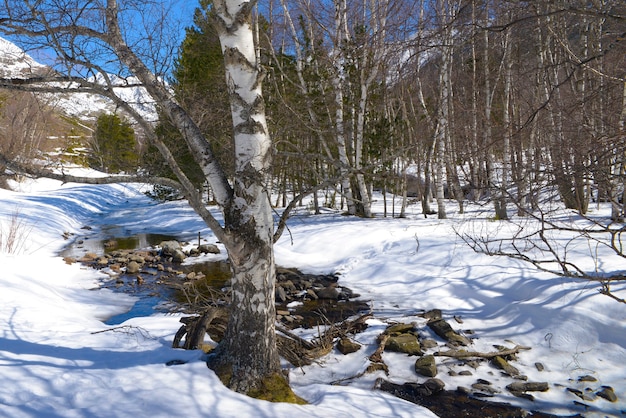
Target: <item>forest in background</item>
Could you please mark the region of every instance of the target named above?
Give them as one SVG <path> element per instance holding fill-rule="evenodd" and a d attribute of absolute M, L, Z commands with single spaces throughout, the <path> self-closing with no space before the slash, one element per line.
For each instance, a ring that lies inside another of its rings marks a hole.
<path fill-rule="evenodd" d="M 258 52 L 266 71 L 265 90 L 267 119 L 274 146 L 273 179 L 277 207 L 314 191 L 327 191 L 314 204 L 316 212 L 322 206 L 345 208 L 348 213 L 371 217 L 371 194 L 374 189 L 405 196 L 403 207 L 390 209 L 391 214 L 402 217 L 409 198 L 421 201 L 423 213 L 446 218 L 445 200 L 456 199 L 461 213 L 465 201 L 491 201 L 496 220 L 540 209 L 541 199 L 557 200 L 584 215 L 594 201 L 611 201 L 614 221 L 622 221 L 625 186 L 626 58 L 624 43 L 626 6 L 619 1 L 523 1 L 399 0 L 313 2 L 301 0 L 273 0 L 262 4 L 257 15 Z M 203 0 L 195 14 L 193 27 L 188 28 L 169 81 L 178 98 L 213 144 L 227 171 L 232 151 L 228 94 L 219 39 L 212 22 L 212 2 Z M 93 155 L 101 146 L 82 124 L 63 118 L 51 124 L 51 112 L 41 100 L 13 93 L 3 95 L 1 111 L 3 130 L 0 134 L 4 155 L 32 154 L 52 127 L 73 139 L 68 147 L 76 147 L 75 138 L 88 138 Z M 173 127 L 162 117 L 157 132 L 174 150 L 188 176 L 204 189 L 204 177 Z M 142 146 L 140 131 L 141 169 L 167 176 L 153 150 Z"/>

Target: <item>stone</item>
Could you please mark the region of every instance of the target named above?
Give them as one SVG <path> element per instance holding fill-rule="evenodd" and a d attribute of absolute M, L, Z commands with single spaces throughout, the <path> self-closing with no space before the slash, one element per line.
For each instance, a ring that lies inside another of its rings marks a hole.
<path fill-rule="evenodd" d="M 596 393 L 596 395 L 607 400 L 611 402 L 617 402 L 618 398 L 616 394 L 615 393 L 613 388 L 609 386 L 602 386 L 602 389 Z"/>
<path fill-rule="evenodd" d="M 433 355 L 426 355 L 417 359 L 415 363 L 415 372 L 423 376 L 431 377 L 435 377 L 437 374 L 437 370 L 435 358 Z"/>
<path fill-rule="evenodd" d="M 431 378 L 426 380 L 423 384 L 424 386 L 430 390 L 432 394 L 434 394 L 440 392 L 445 388 L 445 384 L 442 380 L 434 378 Z"/>
<path fill-rule="evenodd" d="M 507 390 L 513 393 L 518 392 L 539 391 L 544 392 L 549 390 L 549 386 L 548 382 L 514 382 L 506 386 Z"/>
<path fill-rule="evenodd" d="M 535 365 L 536 369 L 540 372 L 544 371 L 545 369 L 544 365 L 542 363 L 538 362 L 536 362 Z"/>
<path fill-rule="evenodd" d="M 480 365 L 480 363 L 476 360 L 470 360 L 465 362 L 466 365 L 474 369 L 477 369 Z"/>
<path fill-rule="evenodd" d="M 323 299 L 337 300 L 339 296 L 339 291 L 335 288 L 337 287 L 328 286 L 330 287 L 323 288 L 317 291 L 316 293 L 318 298 Z"/>
<path fill-rule="evenodd" d="M 391 334 L 397 333 L 400 334 L 407 333 L 413 330 L 415 325 L 411 324 L 399 323 L 390 326 L 386 329 L 386 333 Z"/>
<path fill-rule="evenodd" d="M 181 263 L 185 260 L 186 256 L 181 249 L 176 249 L 172 255 L 172 262 L 177 263 Z"/>
<path fill-rule="evenodd" d="M 456 390 L 458 393 L 466 395 L 470 395 L 471 394 L 471 390 L 468 388 L 464 386 L 458 386 Z"/>
<path fill-rule="evenodd" d="M 348 338 L 341 338 L 337 344 L 337 348 L 341 353 L 345 355 L 353 353 L 357 351 L 361 348 L 361 345 L 353 341 Z"/>
<path fill-rule="evenodd" d="M 129 259 L 132 261 L 134 261 L 140 264 L 144 264 L 145 262 L 145 258 L 139 255 L 131 255 Z"/>
<path fill-rule="evenodd" d="M 567 388 L 566 390 L 571 393 L 572 393 L 584 401 L 593 402 L 596 398 L 596 394 L 590 392 L 590 389 L 586 389 L 586 393 L 581 390 L 574 388 Z"/>
<path fill-rule="evenodd" d="M 126 273 L 129 274 L 133 274 L 137 273 L 141 270 L 141 266 L 138 262 L 134 261 L 131 261 L 127 264 L 126 269 Z"/>
<path fill-rule="evenodd" d="M 471 341 L 467 338 L 459 334 L 455 331 L 452 328 L 445 320 L 441 319 L 437 319 L 427 322 L 428 327 L 440 337 L 450 342 L 466 346 L 471 344 Z"/>
<path fill-rule="evenodd" d="M 164 241 L 159 244 L 159 247 L 161 247 L 161 254 L 167 256 L 173 256 L 176 250 L 181 250 L 181 246 L 179 242 L 174 240 L 170 240 L 172 241 Z"/>
<path fill-rule="evenodd" d="M 378 371 L 382 371 L 388 374 L 388 368 L 386 364 L 382 363 L 370 363 L 366 370 L 367 373 L 374 373 Z"/>
<path fill-rule="evenodd" d="M 392 336 L 388 339 L 385 346 L 385 350 L 390 351 L 396 352 L 405 353 L 409 355 L 422 355 L 420 344 L 416 336 L 411 334 L 399 334 L 401 335 Z"/>
<path fill-rule="evenodd" d="M 472 389 L 476 390 L 483 393 L 491 395 L 499 393 L 500 391 L 489 384 L 481 383 L 475 383 L 471 385 Z"/>
<path fill-rule="evenodd" d="M 280 283 L 280 286 L 286 290 L 293 292 L 297 291 L 297 289 L 292 280 L 287 280 L 285 281 Z"/>
<path fill-rule="evenodd" d="M 421 341 L 421 348 L 425 350 L 438 347 L 438 345 L 436 341 L 432 339 L 425 339 Z"/>
<path fill-rule="evenodd" d="M 507 374 L 510 376 L 517 376 L 520 374 L 519 370 L 510 364 L 507 360 L 500 356 L 497 356 L 492 359 L 492 364 L 494 364 L 497 368 L 501 369 Z"/>
<path fill-rule="evenodd" d="M 203 244 L 198 247 L 198 251 L 199 251 L 204 254 L 220 254 L 220 250 L 218 246 L 214 244 Z"/>
<path fill-rule="evenodd" d="M 423 317 L 427 319 L 432 320 L 442 319 L 442 311 L 439 309 L 434 309 L 429 311 L 428 311 L 423 314 Z"/>
<path fill-rule="evenodd" d="M 594 376 L 588 375 L 583 375 L 585 376 L 580 376 L 578 379 L 579 382 L 597 382 L 597 380 Z"/>
<path fill-rule="evenodd" d="M 281 302 L 285 302 L 287 300 L 287 296 L 285 290 L 282 286 L 277 286 L 276 289 L 275 296 L 277 301 Z"/>

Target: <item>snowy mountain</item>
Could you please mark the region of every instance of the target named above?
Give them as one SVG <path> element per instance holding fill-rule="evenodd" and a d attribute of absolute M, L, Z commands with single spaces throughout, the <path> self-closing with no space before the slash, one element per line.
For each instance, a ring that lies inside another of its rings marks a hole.
<path fill-rule="evenodd" d="M 59 92 L 59 93 L 43 95 L 50 106 L 67 115 L 84 120 L 94 120 L 100 113 L 111 113 L 115 111 L 115 106 L 110 99 L 90 93 Z M 0 77 L 7 78 L 25 78 L 44 75 L 53 72 L 51 68 L 36 61 L 19 47 L 13 43 L 0 37 Z M 132 105 L 139 113 L 143 117 L 150 121 L 154 121 L 157 119 L 155 106 L 153 101 L 144 89 L 140 87 L 124 87 L 136 83 L 136 79 L 125 79 L 115 76 L 109 76 L 121 87 L 113 89 L 121 98 Z M 96 76 L 96 81 L 104 79 Z"/>
<path fill-rule="evenodd" d="M 10 77 L 15 78 L 23 78 L 35 75 L 41 75 L 49 69 L 44 65 L 40 64 L 33 59 L 20 48 L 11 42 L 0 37 L 0 76 L 6 78 Z"/>

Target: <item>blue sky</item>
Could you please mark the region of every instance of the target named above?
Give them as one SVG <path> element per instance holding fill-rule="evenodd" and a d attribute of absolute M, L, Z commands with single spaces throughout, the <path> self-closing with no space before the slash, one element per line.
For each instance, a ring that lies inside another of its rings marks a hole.
<path fill-rule="evenodd" d="M 168 33 L 165 38 L 172 46 L 178 46 L 184 37 L 184 28 L 192 25 L 194 11 L 199 3 L 197 0 L 192 1 L 178 0 L 165 0 L 154 3 L 158 11 L 160 5 L 163 10 L 167 10 L 166 18 L 170 23 L 165 29 Z M 55 52 L 50 48 L 34 47 L 27 41 L 18 37 L 6 36 L 6 38 L 10 40 L 23 49 L 38 62 L 48 65 L 54 65 L 56 58 Z M 130 39 L 134 38 L 145 39 L 146 35 L 145 30 L 146 26 L 150 30 L 157 27 L 158 21 L 153 20 L 145 14 L 137 14 L 129 18 L 134 22 L 130 27 L 137 33 L 130 33 Z M 156 60 L 163 62 L 170 60 L 176 56 L 169 49 Z M 99 55 L 103 65 L 108 61 L 107 55 Z"/>

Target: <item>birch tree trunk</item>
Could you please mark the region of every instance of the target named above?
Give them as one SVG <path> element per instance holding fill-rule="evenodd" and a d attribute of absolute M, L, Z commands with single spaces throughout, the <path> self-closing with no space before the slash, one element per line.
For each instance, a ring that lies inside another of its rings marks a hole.
<path fill-rule="evenodd" d="M 435 131 L 435 144 L 436 148 L 435 169 L 435 181 L 436 197 L 438 209 L 438 219 L 447 219 L 445 204 L 444 186 L 446 159 L 446 147 L 450 140 L 450 119 L 451 97 L 452 93 L 451 89 L 451 71 L 454 43 L 453 26 L 453 22 L 458 12 L 459 4 L 458 0 L 439 0 L 437 7 L 442 30 L 441 40 L 442 46 L 440 47 L 441 57 L 441 63 L 439 73 L 439 105 L 437 115 L 437 125 Z"/>
<path fill-rule="evenodd" d="M 512 125 L 510 106 L 512 91 L 511 93 L 512 83 L 512 74 L 511 45 L 510 32 L 507 30 L 504 41 L 504 55 L 503 60 L 505 64 L 504 89 L 503 117 L 504 129 L 503 142 L 502 171 L 500 187 L 494 200 L 496 220 L 508 220 L 507 205 L 507 190 L 510 178 L 511 162 L 511 147 Z"/>
<path fill-rule="evenodd" d="M 233 186 L 233 199 L 224 209 L 226 234 L 229 238 L 228 253 L 233 272 L 232 293 L 229 321 L 224 337 L 209 360 L 209 366 L 223 370 L 227 368 L 231 380 L 226 384 L 233 390 L 244 393 L 257 388 L 264 378 L 281 373 L 275 334 L 275 271 L 273 252 L 273 220 L 268 187 L 270 180 L 268 176 L 271 160 L 271 144 L 266 123 L 261 85 L 264 74 L 257 56 L 251 19 L 254 2 L 242 2 L 238 0 L 219 0 L 214 3 L 217 27 L 224 56 L 234 129 L 235 171 Z"/>
<path fill-rule="evenodd" d="M 47 76 L 15 80 L 1 80 L 0 85 L 46 93 L 71 92 L 89 92 L 108 97 L 137 121 L 152 144 L 156 146 L 179 180 L 166 183 L 182 190 L 189 203 L 226 247 L 234 275 L 230 317 L 226 334 L 208 363 L 219 371 L 226 385 L 239 392 L 248 393 L 263 386 L 267 378 L 284 378 L 281 372 L 275 337 L 275 306 L 274 302 L 275 272 L 273 249 L 274 225 L 268 192 L 271 145 L 265 118 L 264 102 L 261 90 L 263 75 L 256 50 L 251 16 L 255 1 L 219 0 L 214 2 L 215 19 L 224 56 L 234 132 L 234 162 L 235 172 L 232 186 L 214 154 L 210 143 L 189 115 L 175 99 L 172 92 L 141 58 L 139 53 L 126 43 L 127 34 L 123 33 L 124 12 L 115 0 L 108 0 L 92 13 L 82 14 L 83 8 L 62 7 L 58 2 L 39 1 L 34 5 L 20 1 L 6 1 L 0 8 L 0 32 L 18 34 L 55 51 L 69 72 L 64 75 L 58 71 Z M 224 225 L 220 224 L 207 209 L 193 185 L 181 170 L 171 152 L 158 137 L 152 125 L 118 95 L 111 76 L 97 63 L 103 60 L 93 49 L 94 44 L 106 50 L 115 70 L 131 74 L 137 79 L 132 83 L 141 85 L 181 134 L 203 172 L 224 215 Z M 72 181 L 92 183 L 143 181 L 135 176 L 96 178 L 72 178 Z M 67 176 L 39 171 L 38 175 L 69 180 Z M 102 76 L 105 85 L 92 81 L 94 73 Z M 132 4 L 122 3 L 123 7 L 142 7 L 143 3 Z M 74 73 L 84 68 L 87 76 L 81 78 Z M 156 24 L 167 25 L 165 17 Z"/>
<path fill-rule="evenodd" d="M 342 192 L 346 200 L 348 214 L 355 215 L 357 211 L 351 184 L 349 171 L 352 166 L 348 156 L 349 155 L 345 129 L 344 100 L 344 81 L 347 77 L 345 66 L 346 60 L 344 46 L 349 37 L 349 33 L 347 29 L 347 7 L 346 0 L 335 0 L 335 19 L 334 17 L 335 29 L 333 47 L 333 59 L 334 73 L 332 77 L 332 85 L 334 90 L 335 100 L 335 134 L 337 143 L 339 160 Z"/>

